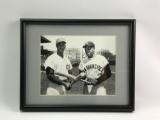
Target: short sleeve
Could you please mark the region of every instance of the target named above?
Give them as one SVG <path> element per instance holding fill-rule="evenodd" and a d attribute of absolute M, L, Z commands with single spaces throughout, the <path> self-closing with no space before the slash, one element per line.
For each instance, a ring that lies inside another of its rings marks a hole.
<path fill-rule="evenodd" d="M 108 64 L 110 63 L 108 61 L 103 55 L 101 59 L 102 61 L 101 62 L 103 67 L 104 67 Z"/>
<path fill-rule="evenodd" d="M 51 69 L 55 70 L 54 62 L 51 58 L 50 56 L 48 59 L 47 57 L 47 60 L 45 62 L 45 69 L 48 67 L 53 68 Z"/>

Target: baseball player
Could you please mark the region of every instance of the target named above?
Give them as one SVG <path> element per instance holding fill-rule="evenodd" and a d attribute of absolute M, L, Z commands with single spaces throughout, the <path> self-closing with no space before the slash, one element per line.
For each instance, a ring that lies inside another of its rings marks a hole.
<path fill-rule="evenodd" d="M 57 53 L 55 53 L 50 56 L 49 56 L 45 62 L 45 66 L 47 77 L 51 82 L 49 84 L 49 88 L 48 86 L 46 94 L 49 95 L 64 95 L 66 94 L 66 90 L 69 88 L 69 84 L 70 84 L 67 78 L 62 76 L 56 75 L 55 72 L 62 71 L 60 72 L 67 73 L 71 73 L 72 66 L 68 58 L 63 54 L 66 47 L 66 42 L 64 38 L 58 38 L 56 41 Z"/>
<path fill-rule="evenodd" d="M 95 44 L 93 42 L 89 41 L 88 42 L 87 41 L 83 47 L 85 50 L 86 56 L 85 58 L 81 60 L 79 67 L 80 74 L 77 76 L 76 80 L 71 83 L 71 87 L 77 81 L 81 79 L 86 79 L 91 83 L 85 83 L 84 85 L 83 92 L 84 94 L 101 95 L 107 95 L 106 90 L 103 82 L 109 78 L 110 76 L 111 78 L 111 71 L 109 65 L 109 63 L 105 57 L 101 55 L 95 54 Z"/>

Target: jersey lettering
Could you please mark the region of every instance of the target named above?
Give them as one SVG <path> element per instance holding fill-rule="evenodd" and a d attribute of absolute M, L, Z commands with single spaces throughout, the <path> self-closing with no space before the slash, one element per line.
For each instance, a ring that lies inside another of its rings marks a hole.
<path fill-rule="evenodd" d="M 100 77 L 100 76 L 104 74 L 104 70 L 103 69 L 108 63 L 107 59 L 104 57 L 100 55 L 96 55 L 93 59 L 89 60 L 88 58 L 84 58 L 81 62 L 79 66 L 79 68 L 80 70 L 85 72 L 87 77 L 96 78 L 96 79 Z"/>
<path fill-rule="evenodd" d="M 101 72 L 102 72 L 102 67 L 100 65 L 94 64 L 90 64 L 86 66 L 85 65 L 84 71 L 86 71 L 92 69 L 96 69 Z"/>

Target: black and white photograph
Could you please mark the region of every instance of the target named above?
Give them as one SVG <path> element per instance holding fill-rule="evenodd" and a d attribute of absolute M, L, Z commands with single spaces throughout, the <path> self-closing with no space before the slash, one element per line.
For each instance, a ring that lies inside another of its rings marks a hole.
<path fill-rule="evenodd" d="M 116 71 L 116 36 L 89 36 L 57 35 L 40 35 L 40 57 L 41 61 L 40 68 L 40 95 L 46 95 L 50 96 L 59 95 L 99 95 L 103 96 L 110 95 L 116 95 L 115 88 L 116 81 L 115 77 Z"/>
<path fill-rule="evenodd" d="M 20 84 L 21 92 L 20 91 L 21 99 L 21 110 L 54 111 L 134 111 L 134 65 L 135 35 L 135 20 L 129 19 L 130 20 L 112 19 L 110 20 L 106 19 L 98 20 L 82 19 L 84 20 L 74 19 L 38 19 L 21 19 L 21 40 L 22 38 L 21 47 L 21 86 Z"/>

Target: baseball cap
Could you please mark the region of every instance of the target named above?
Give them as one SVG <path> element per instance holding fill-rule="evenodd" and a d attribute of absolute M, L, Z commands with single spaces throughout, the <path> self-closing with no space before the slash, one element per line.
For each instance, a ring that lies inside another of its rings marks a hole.
<path fill-rule="evenodd" d="M 56 45 L 61 42 L 67 43 L 66 42 L 64 38 L 57 38 L 56 43 Z"/>
<path fill-rule="evenodd" d="M 95 44 L 93 42 L 89 41 L 88 42 L 87 41 L 83 47 L 84 49 L 86 46 L 95 47 Z"/>

